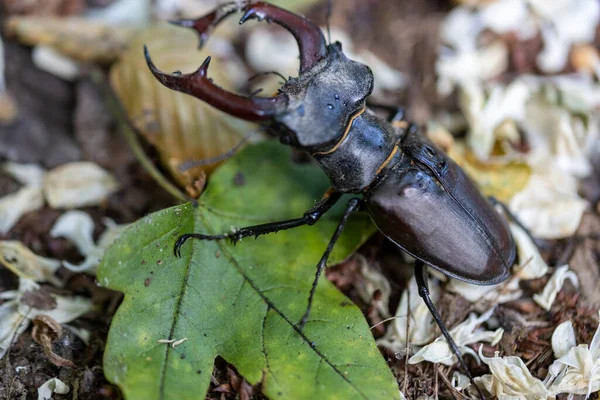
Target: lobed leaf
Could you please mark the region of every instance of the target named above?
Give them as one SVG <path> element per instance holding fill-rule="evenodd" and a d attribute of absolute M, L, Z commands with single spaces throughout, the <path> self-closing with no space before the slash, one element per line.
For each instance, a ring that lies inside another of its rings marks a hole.
<path fill-rule="evenodd" d="M 339 220 L 344 204 L 339 205 L 314 226 L 298 228 L 244 241 L 234 246 L 227 241 L 190 241 L 182 249 L 182 258 L 174 258 L 172 250 L 178 235 L 190 232 L 221 233 L 237 227 L 296 217 L 311 207 L 327 188 L 327 180 L 319 169 L 313 166 L 292 164 L 289 151 L 275 143 L 269 142 L 249 147 L 217 171 L 196 208 L 190 204 L 170 208 L 148 216 L 132 225 L 108 251 L 98 271 L 98 279 L 105 286 L 124 292 L 125 298 L 113 320 L 104 359 L 105 372 L 109 380 L 119 385 L 128 399 L 198 399 L 208 390 L 215 357 L 220 356 L 234 365 L 245 379 L 253 385 L 262 382 L 262 392 L 270 398 L 292 399 L 399 399 L 398 385 L 380 354 L 361 312 L 326 279 L 320 280 L 311 317 L 301 333 L 296 326 L 304 311 L 315 268 Z M 331 264 L 342 261 L 375 230 L 368 217 L 356 215 L 349 223 L 330 260 Z M 178 340 L 177 346 L 159 343 L 160 339 Z"/>

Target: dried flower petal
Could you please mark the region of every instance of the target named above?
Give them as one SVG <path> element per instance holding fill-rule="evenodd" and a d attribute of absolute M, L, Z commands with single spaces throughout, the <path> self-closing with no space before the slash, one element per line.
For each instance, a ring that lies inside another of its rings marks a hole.
<path fill-rule="evenodd" d="M 551 341 L 555 359 L 556 358 L 560 358 L 567 354 L 569 350 L 577 345 L 575 336 L 575 332 L 572 324 L 570 320 L 567 320 L 556 327 L 553 333 Z"/>
<path fill-rule="evenodd" d="M 561 289 L 565 280 L 568 279 L 578 288 L 579 284 L 577 276 L 573 271 L 569 271 L 568 265 L 564 265 L 564 266 L 556 268 L 556 270 L 546 285 L 541 294 L 534 294 L 532 299 L 547 311 L 549 311 L 558 293 Z"/>
<path fill-rule="evenodd" d="M 22 164 L 10 162 L 7 162 L 2 165 L 2 170 L 23 185 L 42 186 L 44 177 L 46 173 L 44 169 L 39 166 L 35 164 Z"/>
<path fill-rule="evenodd" d="M 69 387 L 63 382 L 57 378 L 52 378 L 44 383 L 38 389 L 38 400 L 50 400 L 53 398 L 52 395 L 54 393 L 61 394 L 65 394 L 69 393 Z"/>
<path fill-rule="evenodd" d="M 92 219 L 87 213 L 80 211 L 69 211 L 58 218 L 50 233 L 51 237 L 63 237 L 75 244 L 81 254 L 86 258 L 81 264 L 75 265 L 63 260 L 63 265 L 68 269 L 75 272 L 79 272 L 94 273 L 96 268 L 99 264 L 106 250 L 122 232 L 129 225 L 118 225 L 109 219 L 104 220 L 107 228 L 99 239 L 98 244 L 94 243 L 93 237 L 94 223 Z"/>
<path fill-rule="evenodd" d="M 397 353 L 403 353 L 407 347 L 407 317 L 410 302 L 410 319 L 408 337 L 409 344 L 414 345 L 423 345 L 430 342 L 434 339 L 436 326 L 432 316 L 419 294 L 415 278 L 413 277 L 410 282 L 408 287 L 402 294 L 394 319 L 387 329 L 385 336 L 379 339 L 376 343 Z M 439 284 L 437 280 L 429 278 L 429 285 L 431 297 L 434 304 L 438 301 L 440 295 Z"/>
<path fill-rule="evenodd" d="M 44 190 L 46 198 L 50 206 L 54 208 L 74 208 L 88 206 L 98 205 L 119 188 L 118 184 L 114 177 L 96 164 L 89 162 L 74 162 L 62 165 L 48 172 L 44 182 Z"/>
<path fill-rule="evenodd" d="M 502 400 L 515 400 L 519 399 L 534 400 L 541 400 L 550 398 L 551 394 L 541 381 L 533 376 L 520 358 L 515 356 L 507 357 L 498 357 L 498 353 L 493 357 L 488 358 L 481 353 L 482 345 L 479 350 L 479 355 L 482 361 L 488 365 L 492 374 L 476 378 L 475 379 L 476 384 L 486 390 L 491 394 Z"/>
<path fill-rule="evenodd" d="M 36 308 L 30 304 L 26 304 L 25 299 L 25 295 L 31 297 L 36 295 L 36 292 L 40 290 L 40 286 L 33 281 L 28 279 L 20 278 L 18 291 L 14 291 L 2 293 L 4 299 L 12 299 L 0 305 L 0 359 L 5 355 L 13 341 L 26 330 L 32 319 L 41 314 L 45 314 L 60 324 L 67 323 L 92 310 L 92 304 L 90 300 L 82 297 L 68 297 L 44 293 L 44 295 L 50 296 L 53 302 L 52 309 L 45 308 L 44 310 Z"/>
<path fill-rule="evenodd" d="M 360 272 L 364 279 L 360 281 L 357 286 L 357 290 L 362 299 L 370 305 L 374 295 L 377 291 L 379 293 L 379 297 L 376 303 L 375 302 L 378 311 L 382 317 L 386 318 L 390 316 L 388 305 L 391 292 L 391 289 L 389 281 L 383 274 L 376 269 L 370 266 L 365 257 L 360 255 L 357 255 L 360 265 Z"/>
<path fill-rule="evenodd" d="M 43 193 L 41 188 L 36 186 L 26 186 L 13 193 L 12 193 L 0 198 L 0 234 L 6 234 L 18 221 L 24 214 L 35 211 L 43 207 L 44 203 Z"/>
<path fill-rule="evenodd" d="M 467 353 L 471 354 L 476 358 L 476 353 L 466 345 L 478 342 L 488 342 L 495 346 L 502 337 L 504 331 L 501 327 L 494 331 L 488 331 L 478 326 L 485 322 L 493 315 L 493 308 L 478 317 L 474 314 L 470 314 L 468 318 L 463 322 L 450 330 L 450 334 L 456 343 L 461 353 Z M 408 360 L 409 364 L 416 364 L 423 361 L 428 361 L 434 363 L 440 363 L 450 366 L 454 365 L 458 360 L 450 348 L 445 338 L 441 335 L 432 343 L 426 346 L 421 349 Z"/>
<path fill-rule="evenodd" d="M 37 255 L 19 241 L 0 241 L 0 262 L 14 273 L 20 277 L 38 282 L 44 282 L 49 281 L 57 286 L 61 286 L 61 282 L 53 276 L 61 264 L 58 260 L 42 257 Z"/>
<path fill-rule="evenodd" d="M 56 221 L 50 232 L 50 237 L 62 237 L 67 239 L 76 245 L 78 250 L 82 255 L 86 255 L 96 247 L 93 239 L 94 223 L 91 217 L 86 213 L 82 211 L 69 211 L 60 216 Z"/>

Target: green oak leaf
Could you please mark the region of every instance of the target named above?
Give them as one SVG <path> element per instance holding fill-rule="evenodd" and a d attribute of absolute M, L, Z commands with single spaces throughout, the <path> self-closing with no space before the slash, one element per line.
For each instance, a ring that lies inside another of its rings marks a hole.
<path fill-rule="evenodd" d="M 267 142 L 247 148 L 219 169 L 213 176 L 197 207 L 190 204 L 173 207 L 150 215 L 133 224 L 107 252 L 98 270 L 98 279 L 102 285 L 125 293 L 125 298 L 112 322 L 104 358 L 105 374 L 110 381 L 119 385 L 128 399 L 201 399 L 208 389 L 215 358 L 219 355 L 235 366 L 243 377 L 253 385 L 262 382 L 262 392 L 271 399 L 399 399 L 397 384 L 380 353 L 361 312 L 326 279 L 320 279 L 311 316 L 302 333 L 295 327 L 304 311 L 316 266 L 339 220 L 347 198 L 314 225 L 243 240 L 234 246 L 228 241 L 189 241 L 183 246 L 181 259 L 173 256 L 173 245 L 180 234 L 192 232 L 219 233 L 238 227 L 301 216 L 328 188 L 327 179 L 316 166 L 293 164 L 290 151 L 277 143 Z M 349 222 L 330 259 L 330 264 L 340 262 L 359 246 L 375 230 L 367 216 L 358 214 Z M 185 340 L 175 347 L 159 343 L 160 339 Z"/>

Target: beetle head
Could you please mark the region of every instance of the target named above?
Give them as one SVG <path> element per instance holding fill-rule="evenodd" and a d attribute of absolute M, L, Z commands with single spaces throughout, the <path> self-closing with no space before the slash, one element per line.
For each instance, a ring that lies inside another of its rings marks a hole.
<path fill-rule="evenodd" d="M 207 76 L 210 58 L 206 59 L 198 70 L 189 74 L 164 74 L 154 65 L 146 48 L 145 55 L 150 69 L 156 78 L 166 87 L 192 95 L 227 113 L 245 120 L 270 123 L 281 136 L 282 142 L 313 152 L 325 149 L 341 137 L 350 118 L 364 107 L 365 99 L 372 92 L 373 76 L 368 66 L 346 59 L 339 43 L 327 45 L 322 31 L 307 19 L 267 3 L 261 2 L 250 3 L 243 2 L 241 8 L 244 13 L 239 23 L 254 19 L 277 23 L 292 33 L 300 48 L 300 74 L 298 78 L 290 79 L 273 98 L 247 97 L 228 92 L 217 86 Z M 201 47 L 205 42 L 213 29 L 225 18 L 240 9 L 239 2 L 225 4 L 205 16 L 195 20 L 181 20 L 175 24 L 193 29 L 199 34 Z"/>

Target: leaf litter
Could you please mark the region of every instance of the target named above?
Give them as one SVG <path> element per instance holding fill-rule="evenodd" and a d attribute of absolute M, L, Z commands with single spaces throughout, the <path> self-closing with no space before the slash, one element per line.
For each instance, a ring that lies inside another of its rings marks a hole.
<path fill-rule="evenodd" d="M 462 164 L 487 193 L 503 199 L 537 238 L 545 239 L 539 253 L 523 232 L 511 226 L 518 243 L 520 266 L 514 266 L 512 278 L 500 287 L 483 288 L 454 281 L 431 281 L 441 299 L 447 299 L 450 291 L 468 300 L 443 308 L 445 317 L 454 321 L 455 329 L 464 326 L 465 339 L 475 338 L 474 332 L 495 332 L 504 327 L 504 338 L 494 346 L 488 344 L 478 348 L 477 342 L 463 347 L 470 352 L 479 350 L 482 366 L 473 366 L 481 377 L 480 382 L 499 396 L 553 396 L 557 393 L 574 393 L 585 395 L 597 389 L 595 340 L 589 334 L 597 324 L 597 315 L 586 311 L 588 295 L 581 295 L 589 280 L 580 279 L 581 294 L 571 282 L 563 285 L 564 278 L 582 274 L 580 256 L 556 265 L 555 253 L 565 246 L 564 238 L 572 237 L 581 221 L 585 224 L 590 203 L 577 192 L 579 181 L 598 172 L 590 160 L 598 150 L 598 85 L 590 76 L 598 75 L 598 56 L 594 46 L 598 7 L 592 1 L 580 1 L 548 5 L 535 1 L 471 2 L 471 11 L 456 7 L 440 31 L 445 45 L 434 64 L 439 77 L 424 82 L 436 82 L 441 94 L 461 93 L 462 102 L 436 111 L 437 125 L 443 127 L 452 139 L 446 150 Z M 358 254 L 365 254 L 360 270 L 345 287 L 352 299 L 375 312 L 367 313 L 374 325 L 387 317 L 387 297 L 391 310 L 399 302 L 397 317 L 387 323 L 383 338 L 396 343 L 392 351 L 400 354 L 408 348 L 414 356 L 438 336 L 431 322 L 423 324 L 432 331 L 419 334 L 417 320 L 420 298 L 402 290 L 409 280 L 401 277 L 399 286 L 392 279 L 383 258 L 367 254 L 370 243 Z M 398 373 L 398 357 L 391 357 L 389 362 L 408 398 L 438 394 L 436 372 L 425 362 Z M 217 393 L 249 393 L 240 382 L 247 382 L 221 359 L 218 363 L 231 383 L 210 383 Z M 520 76 L 513 72 L 524 66 L 516 61 L 518 46 L 540 39 L 542 44 L 528 69 L 536 75 Z M 33 184 L 29 192 L 20 193 L 22 201 L 10 205 L 33 204 L 18 214 L 42 212 L 39 191 Z M 77 249 L 91 249 L 94 244 L 90 231 L 98 232 L 100 221 L 95 215 L 97 222 L 72 238 Z M 143 3 L 129 0 L 99 16 L 106 21 L 118 21 L 129 9 Z M 452 381 L 463 394 L 469 395 L 460 373 L 454 371 Z M 63 279 L 62 273 L 51 268 L 36 279 L 46 276 Z M 186 1 L 180 1 L 171 13 L 185 13 Z M 397 322 L 408 319 L 409 340 L 406 344 L 406 324 L 393 328 Z M 522 379 L 515 383 L 507 378 L 507 371 L 511 371 Z M 410 71 L 402 71 L 410 84 L 415 75 Z M 548 311 L 545 315 L 533 300 L 534 296 Z M 483 318 L 494 305 L 495 310 L 488 320 Z M 593 240 L 583 239 L 589 249 L 594 247 Z M 451 396 L 441 385 L 440 397 Z M 453 126 L 443 124 L 450 120 L 463 122 Z M 574 69 L 579 75 L 559 75 Z M 562 350 L 555 349 L 554 342 L 565 344 Z M 575 254 L 580 253 L 579 241 L 575 241 Z M 392 52 L 385 54 L 384 60 L 393 59 Z M 366 46 L 358 38 L 355 47 Z M 597 259 L 585 262 L 597 266 Z M 500 356 L 489 357 L 496 349 Z M 552 356 L 540 361 L 548 351 Z M 548 370 L 556 372 L 549 380 Z M 395 45 L 386 41 L 386 49 Z M 18 216 L 9 225 L 18 224 Z M 466 132 L 466 142 L 459 137 Z M 565 319 L 573 321 L 570 329 Z M 570 267 L 547 267 L 566 264 Z M 403 306 L 400 295 L 407 298 Z M 338 268 L 347 268 L 349 261 Z M 100 49 L 97 44 L 88 49 Z"/>

